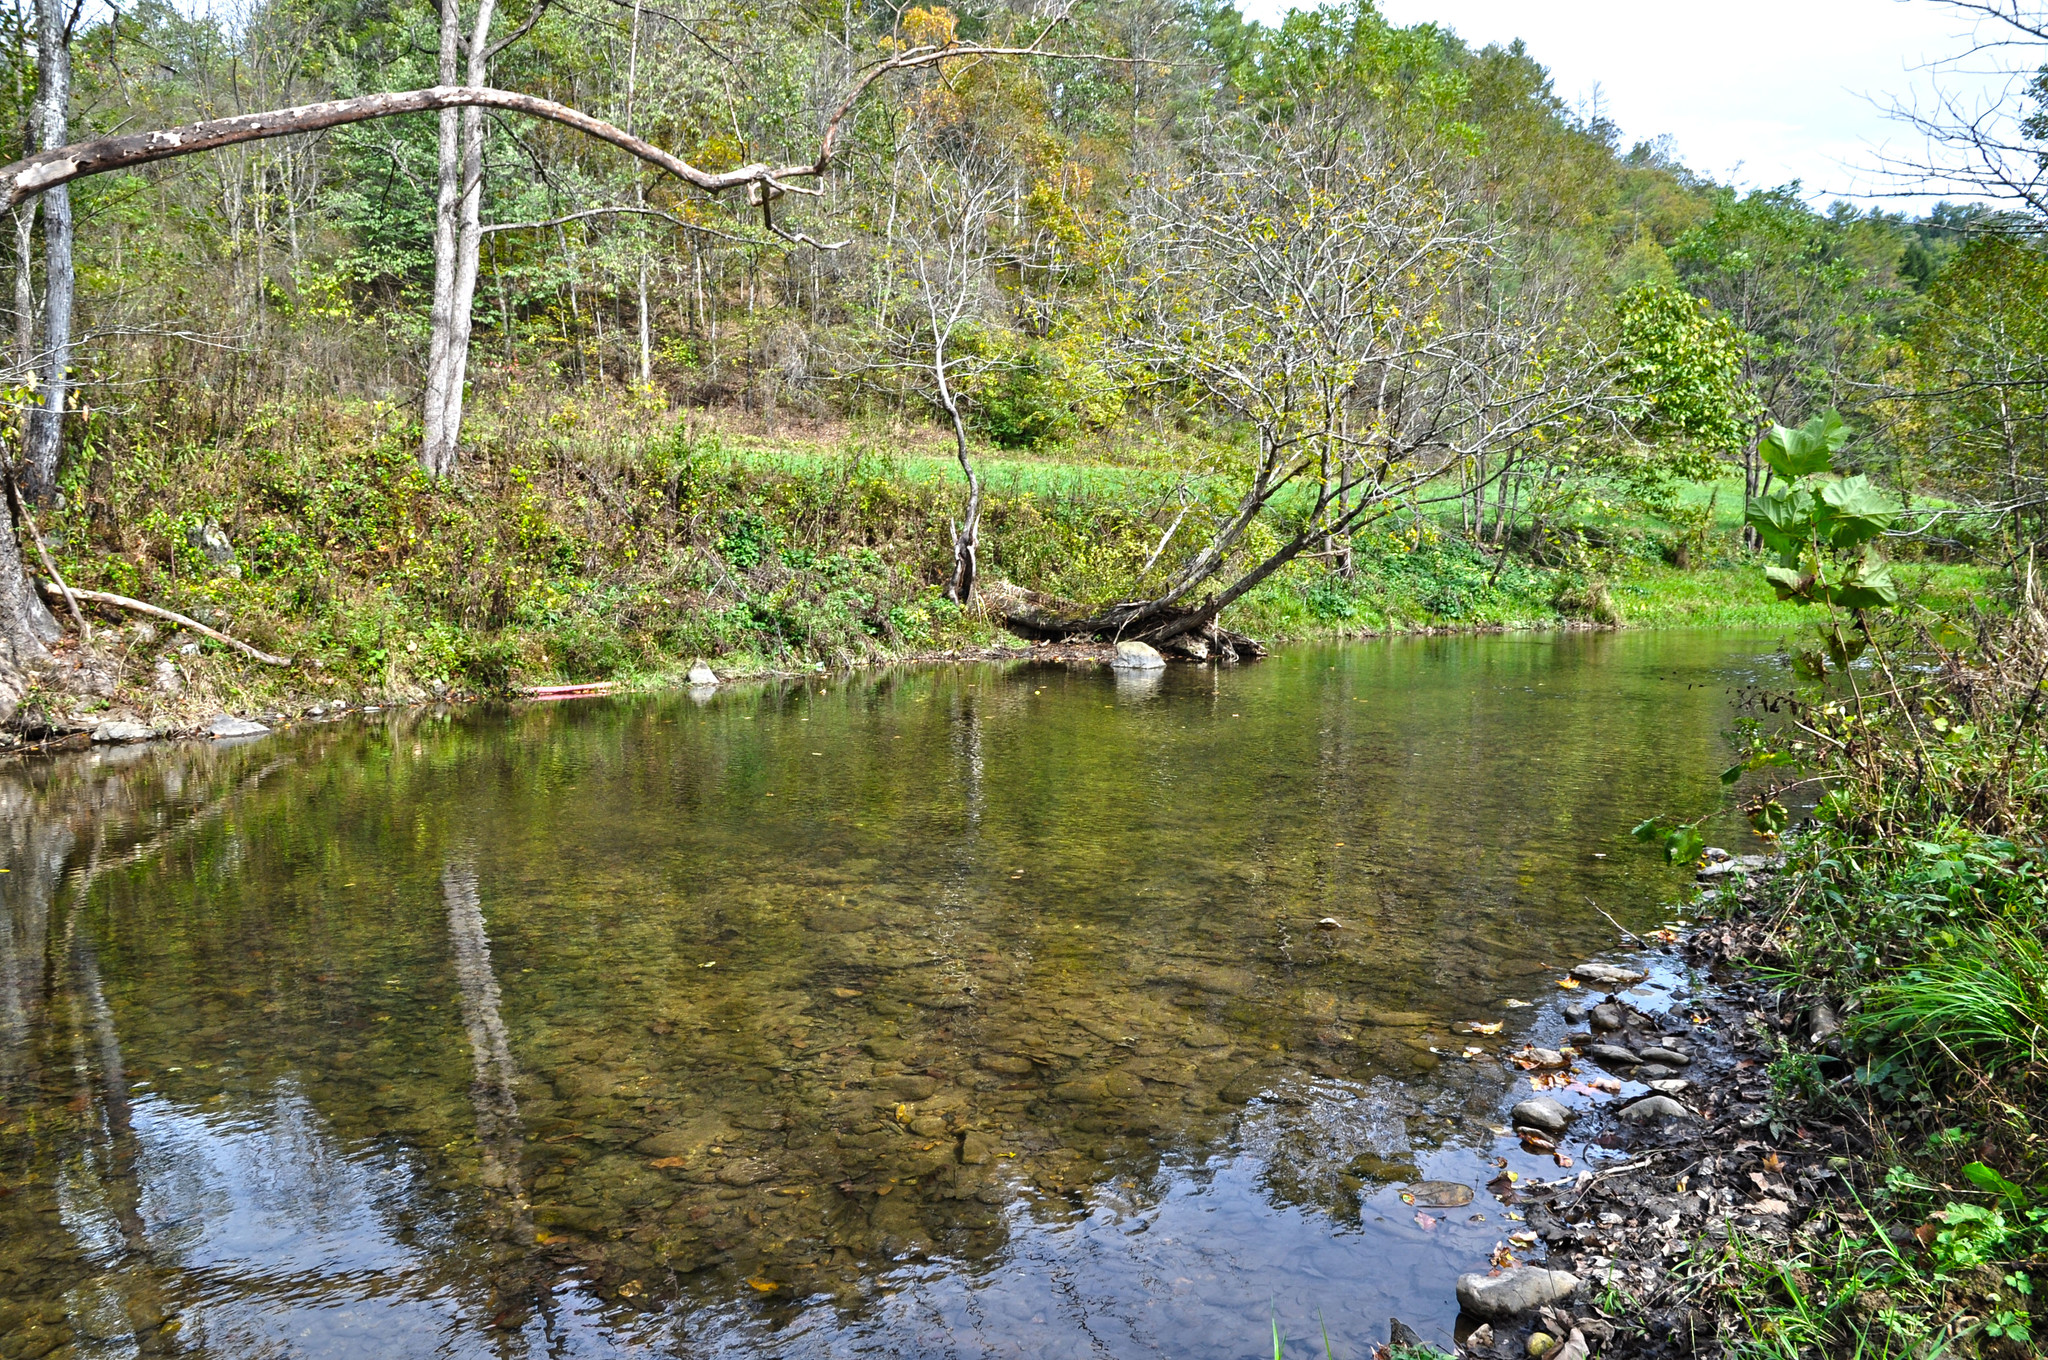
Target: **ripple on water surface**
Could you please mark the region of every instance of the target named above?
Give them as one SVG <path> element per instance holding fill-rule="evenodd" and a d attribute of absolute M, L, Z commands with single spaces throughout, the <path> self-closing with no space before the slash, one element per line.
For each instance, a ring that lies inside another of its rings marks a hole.
<path fill-rule="evenodd" d="M 0 780 L 11 873 L 0 877 L 0 1326 L 25 1353 L 258 1355 L 850 1353 L 1238 1357 L 1269 1350 L 1273 1322 L 1313 1354 L 1363 1355 L 1395 1314 L 1444 1343 L 1456 1311 L 1450 1284 L 1514 1227 L 1497 1200 L 1438 1210 L 1403 1203 L 1402 1184 L 1555 1170 L 1495 1138 L 1518 1075 L 1495 1055 L 1559 1030 L 1554 971 L 1613 943 L 1589 897 L 1630 925 L 1655 919 L 1675 880 L 1625 837 L 1643 814 L 1713 806 L 1718 735 L 1765 648 L 1725 635 L 1574 635 L 1304 648 L 1234 671 L 1179 666 L 1149 684 L 1028 665 L 909 670 L 682 696 L 385 716 L 236 747 L 112 752 L 15 770 Z"/>

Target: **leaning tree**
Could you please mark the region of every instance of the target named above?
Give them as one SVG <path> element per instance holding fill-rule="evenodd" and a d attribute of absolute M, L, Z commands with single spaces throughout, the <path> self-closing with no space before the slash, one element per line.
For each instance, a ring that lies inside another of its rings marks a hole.
<path fill-rule="evenodd" d="M 1178 555 L 1154 551 L 1161 575 L 1136 581 L 1128 597 L 1070 616 L 1034 609 L 1011 613 L 1010 626 L 1026 635 L 1118 637 L 1163 643 L 1214 630 L 1219 613 L 1307 551 L 1320 550 L 1400 506 L 1467 494 L 1460 472 L 1477 466 L 1482 485 L 1618 409 L 1611 357 L 1577 321 L 1570 271 L 1531 268 L 1531 248 L 1487 201 L 1474 159 L 1457 141 L 1398 127 L 1336 100 L 1282 122 L 1231 116 L 1205 130 L 1186 168 L 1140 177 L 1125 207 L 1108 341 L 1133 383 L 1244 431 L 1242 446 L 1204 476 L 1210 513 Z"/>
<path fill-rule="evenodd" d="M 566 105 L 535 96 L 473 85 L 446 84 L 408 91 L 382 93 L 216 119 L 169 129 L 119 134 L 44 150 L 0 169 L 0 206 L 9 210 L 78 179 L 248 142 L 317 132 L 342 125 L 409 114 L 458 110 L 497 110 L 560 123 L 624 151 L 708 194 L 744 190 L 768 232 L 797 244 L 820 244 L 776 222 L 775 203 L 789 194 L 817 196 L 823 191 L 806 183 L 824 176 L 836 160 L 844 127 L 864 95 L 886 76 L 949 62 L 982 58 L 1054 56 L 1042 46 L 1058 16 L 1029 45 L 1008 47 L 951 42 L 901 48 L 860 72 L 825 117 L 812 159 L 781 164 L 758 162 L 716 172 L 703 170 L 621 128 Z M 51 647 L 61 630 L 40 597 L 39 581 L 21 554 L 13 508 L 0 497 L 0 723 L 11 719 L 31 685 L 56 673 Z"/>

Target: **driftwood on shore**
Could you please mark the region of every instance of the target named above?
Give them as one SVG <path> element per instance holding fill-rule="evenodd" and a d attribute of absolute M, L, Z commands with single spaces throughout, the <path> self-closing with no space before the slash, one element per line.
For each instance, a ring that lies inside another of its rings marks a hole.
<path fill-rule="evenodd" d="M 272 655 L 176 612 L 138 600 L 110 593 L 73 588 L 68 589 L 68 594 L 77 600 L 125 610 L 161 619 L 222 643 L 263 664 L 278 666 L 292 665 L 292 658 Z M 35 583 L 47 597 L 63 600 L 67 592 L 52 582 L 39 580 Z"/>

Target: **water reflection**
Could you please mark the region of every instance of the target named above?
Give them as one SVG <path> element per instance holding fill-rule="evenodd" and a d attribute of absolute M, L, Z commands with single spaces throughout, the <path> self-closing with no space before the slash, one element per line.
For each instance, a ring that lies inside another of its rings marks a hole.
<path fill-rule="evenodd" d="M 1452 1278 L 1506 1232 L 1496 1205 L 1420 1222 L 1395 1191 L 1420 1175 L 1483 1183 L 1514 1076 L 1491 1053 L 1555 1028 L 1546 973 L 1610 942 L 1585 896 L 1638 924 L 1671 880 L 1624 839 L 1643 810 L 1707 805 L 1711 746 L 1753 650 L 1719 638 L 1627 637 L 1306 650 L 1232 672 L 1177 667 L 1141 698 L 1114 677 L 1026 667 L 894 672 L 846 682 L 484 713 L 403 714 L 242 747 L 170 749 L 34 766 L 0 780 L 7 867 L 0 894 L 0 1329 L 76 1354 L 752 1353 L 835 1355 L 877 1343 L 901 1353 L 1247 1355 L 1277 1308 L 1284 1327 L 1360 1354 L 1394 1313 L 1445 1339 Z M 1467 1062 L 1460 1020 L 1506 1020 Z"/>

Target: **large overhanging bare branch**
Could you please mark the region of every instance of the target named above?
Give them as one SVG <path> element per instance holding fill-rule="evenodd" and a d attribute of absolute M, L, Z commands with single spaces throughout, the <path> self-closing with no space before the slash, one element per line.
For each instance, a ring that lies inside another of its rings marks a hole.
<path fill-rule="evenodd" d="M 318 132 L 344 124 L 473 105 L 515 112 L 563 124 L 616 147 L 711 195 L 742 186 L 755 186 L 765 212 L 769 200 L 785 191 L 804 192 L 789 181 L 823 175 L 834 160 L 842 127 L 861 98 L 878 80 L 892 73 L 959 60 L 1005 56 L 1074 58 L 1075 54 L 1051 53 L 1037 47 L 956 46 L 907 48 L 865 70 L 828 117 L 814 161 L 776 165 L 758 162 L 722 171 L 706 171 L 610 123 L 546 98 L 484 87 L 444 85 L 408 91 L 382 93 L 205 121 L 175 128 L 102 137 L 41 152 L 0 169 L 0 205 L 10 209 L 43 191 L 81 178 L 246 142 Z"/>

